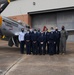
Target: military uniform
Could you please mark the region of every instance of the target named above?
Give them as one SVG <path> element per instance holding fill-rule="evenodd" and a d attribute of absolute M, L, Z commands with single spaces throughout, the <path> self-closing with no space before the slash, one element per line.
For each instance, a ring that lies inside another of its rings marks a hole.
<path fill-rule="evenodd" d="M 46 36 L 47 48 L 47 54 L 49 54 L 50 46 L 49 47 L 50 43 L 50 32 L 47 32 Z"/>
<path fill-rule="evenodd" d="M 46 35 L 43 34 L 45 33 L 41 33 L 41 34 L 38 39 L 39 43 L 39 54 L 45 54 L 45 49 L 46 39 Z"/>
<path fill-rule="evenodd" d="M 38 36 L 37 32 L 34 32 L 31 36 L 32 46 L 32 50 L 33 54 L 37 54 L 38 53 L 37 46 L 37 42 Z"/>
<path fill-rule="evenodd" d="M 60 53 L 66 53 L 66 41 L 68 37 L 68 34 L 66 30 L 61 30 L 61 34 L 60 41 Z"/>
<path fill-rule="evenodd" d="M 26 52 L 27 54 L 31 54 L 31 37 L 30 33 L 26 33 L 25 35 L 25 39 L 26 47 Z"/>
<path fill-rule="evenodd" d="M 54 31 L 55 39 L 55 43 L 56 41 L 55 46 L 55 50 L 56 48 L 55 53 L 55 54 L 59 54 L 59 50 L 60 38 L 60 31 L 56 30 Z"/>
<path fill-rule="evenodd" d="M 37 43 L 38 55 L 39 53 L 39 41 L 37 39 Z M 37 33 L 38 35 L 38 39 L 41 35 L 41 32 L 39 31 Z"/>
<path fill-rule="evenodd" d="M 47 53 L 46 49 L 47 41 L 45 41 L 44 48 L 45 52 L 44 50 L 45 54 L 44 52 L 45 55 Z M 44 33 L 45 39 L 46 37 L 48 32 L 46 30 Z"/>
<path fill-rule="evenodd" d="M 31 41 L 30 40 L 31 44 L 31 51 L 33 54 L 33 49 L 32 42 L 32 38 Z M 32 34 L 35 32 L 31 31 L 30 31 L 30 36 L 32 37 Z"/>
<path fill-rule="evenodd" d="M 55 54 L 55 39 L 54 32 L 52 31 L 50 32 L 49 33 L 49 54 L 51 55 Z"/>

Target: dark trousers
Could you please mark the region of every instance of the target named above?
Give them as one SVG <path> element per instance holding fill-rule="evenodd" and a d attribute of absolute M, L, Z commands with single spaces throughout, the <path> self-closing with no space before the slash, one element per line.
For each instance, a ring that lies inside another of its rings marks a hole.
<path fill-rule="evenodd" d="M 23 41 L 21 41 L 20 44 L 20 50 L 21 54 L 24 54 L 24 46 L 25 42 Z"/>
<path fill-rule="evenodd" d="M 46 41 L 44 44 L 44 50 L 43 54 L 46 54 Z"/>
<path fill-rule="evenodd" d="M 34 43 L 32 42 L 33 54 L 38 54 L 37 43 L 38 42 Z"/>
<path fill-rule="evenodd" d="M 47 54 L 49 54 L 50 47 L 48 43 L 47 46 Z"/>
<path fill-rule="evenodd" d="M 39 54 L 39 49 L 40 51 L 39 46 L 39 42 L 37 42 L 37 51 L 38 49 L 37 53 Z"/>
<path fill-rule="evenodd" d="M 41 54 L 45 55 L 46 51 L 45 47 L 46 49 L 46 45 L 44 44 L 39 44 L 39 54 L 43 55 Z"/>
<path fill-rule="evenodd" d="M 31 54 L 31 43 L 30 42 L 26 42 L 26 52 L 27 54 Z"/>
<path fill-rule="evenodd" d="M 32 41 L 30 41 L 30 46 L 32 54 L 33 52 L 33 50 Z"/>
<path fill-rule="evenodd" d="M 53 55 L 55 53 L 55 49 L 54 42 L 51 42 L 49 45 L 49 47 L 48 51 L 49 55 Z"/>
<path fill-rule="evenodd" d="M 59 47 L 60 41 L 56 41 L 56 46 L 55 44 L 56 48 L 56 54 L 59 54 Z"/>

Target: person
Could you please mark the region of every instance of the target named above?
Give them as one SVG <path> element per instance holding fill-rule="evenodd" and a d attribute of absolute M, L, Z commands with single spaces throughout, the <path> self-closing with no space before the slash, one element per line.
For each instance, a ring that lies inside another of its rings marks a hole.
<path fill-rule="evenodd" d="M 24 28 L 22 28 L 20 33 L 19 34 L 18 39 L 20 43 L 20 50 L 21 54 L 24 54 L 24 46 L 25 42 L 24 37 L 25 35 Z"/>
<path fill-rule="evenodd" d="M 31 36 L 32 45 L 32 49 L 33 55 L 37 55 L 38 54 L 37 45 L 38 34 L 37 33 L 35 28 L 34 31 L 32 35 Z"/>
<path fill-rule="evenodd" d="M 55 46 L 55 50 L 56 48 L 55 53 L 55 54 L 59 54 L 59 50 L 60 38 L 60 30 L 59 32 L 57 27 L 56 27 L 54 32 L 55 38 L 55 43 L 56 41 Z"/>
<path fill-rule="evenodd" d="M 47 31 L 46 37 L 47 47 L 47 54 L 49 54 L 50 46 L 50 32 Z"/>
<path fill-rule="evenodd" d="M 51 55 L 55 54 L 55 38 L 54 33 L 54 29 L 55 28 L 51 27 L 51 31 L 49 33 L 49 41 L 48 39 L 49 43 L 49 55 Z"/>
<path fill-rule="evenodd" d="M 34 32 L 32 28 L 30 30 L 30 35 L 32 38 L 32 35 Z M 31 51 L 33 54 L 33 51 L 32 40 L 30 41 L 31 43 Z"/>
<path fill-rule="evenodd" d="M 61 32 L 60 43 L 60 53 L 62 54 L 66 53 L 66 43 L 68 36 L 68 32 L 66 31 L 64 26 L 61 27 L 61 31 L 60 34 Z"/>
<path fill-rule="evenodd" d="M 40 34 L 41 36 L 41 31 L 39 27 L 37 33 L 39 38 Z M 37 43 L 38 55 L 39 53 L 39 41 L 37 39 Z"/>
<path fill-rule="evenodd" d="M 42 31 L 40 36 L 38 37 L 39 47 L 39 54 L 42 55 L 42 54 L 45 55 L 45 45 L 46 39 L 46 35 L 44 35 L 43 31 Z"/>
<path fill-rule="evenodd" d="M 39 28 L 38 29 L 37 33 L 38 35 L 39 37 L 41 34 L 41 32 Z"/>
<path fill-rule="evenodd" d="M 27 32 L 25 35 L 25 40 L 26 48 L 26 52 L 27 54 L 31 54 L 31 38 L 30 31 L 28 29 Z"/>
<path fill-rule="evenodd" d="M 44 53 L 45 51 L 44 55 L 45 54 L 47 53 L 48 55 L 48 50 L 46 49 L 47 41 L 47 39 L 44 45 L 44 51 L 45 49 Z M 44 33 L 45 39 L 47 36 L 48 30 L 49 29 L 45 28 Z"/>

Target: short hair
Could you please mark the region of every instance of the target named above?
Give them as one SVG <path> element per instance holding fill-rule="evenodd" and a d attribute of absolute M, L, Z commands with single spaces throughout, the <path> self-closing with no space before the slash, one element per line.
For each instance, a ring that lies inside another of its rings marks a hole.
<path fill-rule="evenodd" d="M 36 29 L 33 30 L 36 31 Z"/>
<path fill-rule="evenodd" d="M 54 29 L 52 26 L 50 29 Z"/>
<path fill-rule="evenodd" d="M 25 29 L 23 28 L 21 28 L 21 31 Z"/>
<path fill-rule="evenodd" d="M 65 28 L 65 26 L 62 26 L 62 28 Z"/>

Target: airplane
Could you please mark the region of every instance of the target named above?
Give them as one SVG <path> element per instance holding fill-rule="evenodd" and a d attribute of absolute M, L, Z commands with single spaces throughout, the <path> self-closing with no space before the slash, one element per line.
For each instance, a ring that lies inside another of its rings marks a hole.
<path fill-rule="evenodd" d="M 28 25 L 24 23 L 24 26 L 23 24 L 9 18 L 3 16 L 1 17 L 0 15 L 0 21 L 1 19 L 0 24 L 0 32 L 1 36 L 5 39 L 3 40 L 7 40 L 8 41 L 8 45 L 12 47 L 14 45 L 18 47 L 19 43 L 18 38 L 19 33 L 20 33 L 22 28 L 24 28 L 25 33 L 26 31 L 29 26 Z M 5 36 L 5 37 L 4 38 L 4 36 Z"/>
<path fill-rule="evenodd" d="M 19 33 L 21 30 L 21 28 L 24 28 L 25 32 L 27 30 L 28 26 L 24 23 L 20 23 L 7 17 L 2 16 L 0 15 L 0 36 L 2 40 L 7 40 L 8 41 L 8 45 L 12 47 L 14 45 L 18 47 L 19 43 L 18 38 Z M 5 8 L 9 5 L 10 1 L 11 0 L 2 0 L 1 2 L 0 0 L 1 4 L 2 4 L 4 5 L 0 7 L 0 14 L 2 13 Z"/>

